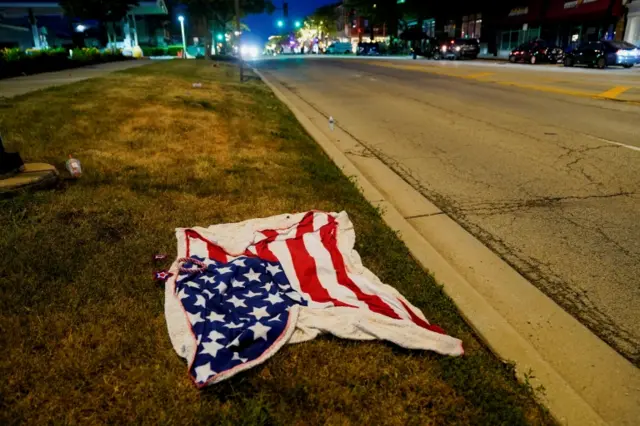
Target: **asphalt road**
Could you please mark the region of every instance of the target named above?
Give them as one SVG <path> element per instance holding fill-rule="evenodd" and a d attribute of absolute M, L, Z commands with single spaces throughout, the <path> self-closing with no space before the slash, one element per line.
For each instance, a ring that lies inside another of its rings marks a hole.
<path fill-rule="evenodd" d="M 259 70 L 279 81 L 327 117 L 334 116 L 337 125 L 355 137 L 439 207 L 521 272 L 524 276 L 636 365 L 640 362 L 640 70 L 603 70 L 504 64 L 482 61 L 451 62 L 318 58 L 293 58 L 258 62 Z"/>

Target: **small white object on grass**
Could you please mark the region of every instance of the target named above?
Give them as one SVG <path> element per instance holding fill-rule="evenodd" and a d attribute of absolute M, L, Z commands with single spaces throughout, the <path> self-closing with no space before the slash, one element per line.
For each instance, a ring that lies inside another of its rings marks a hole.
<path fill-rule="evenodd" d="M 75 178 L 79 178 L 82 174 L 82 170 L 80 160 L 73 158 L 70 154 L 68 159 L 65 164 L 67 169 L 71 175 L 71 176 Z"/>

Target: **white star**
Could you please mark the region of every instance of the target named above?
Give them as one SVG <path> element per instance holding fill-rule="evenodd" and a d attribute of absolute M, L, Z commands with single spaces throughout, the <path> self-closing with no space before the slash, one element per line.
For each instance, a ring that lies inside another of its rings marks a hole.
<path fill-rule="evenodd" d="M 254 292 L 250 290 L 249 292 L 245 294 L 245 297 L 249 297 L 249 298 L 257 296 L 259 296 L 262 294 L 260 293 L 254 293 Z"/>
<path fill-rule="evenodd" d="M 226 338 L 224 337 L 226 336 L 216 330 L 214 330 L 209 333 L 208 337 L 210 340 L 215 342 L 215 341 Z"/>
<path fill-rule="evenodd" d="M 269 296 L 264 300 L 267 301 L 273 305 L 285 301 L 277 294 L 269 294 Z"/>
<path fill-rule="evenodd" d="M 282 271 L 279 265 L 268 265 L 266 268 L 272 276 L 274 276 L 278 273 L 281 273 Z"/>
<path fill-rule="evenodd" d="M 282 314 L 278 314 L 277 316 L 270 319 L 267 321 L 281 321 L 280 316 Z"/>
<path fill-rule="evenodd" d="M 212 313 L 211 311 L 207 317 L 207 320 L 211 322 L 224 322 L 225 315 L 223 314 L 218 314 L 212 311 Z"/>
<path fill-rule="evenodd" d="M 215 281 L 215 277 L 214 277 L 205 276 L 201 277 L 201 280 L 210 283 L 208 284 L 213 284 Z"/>
<path fill-rule="evenodd" d="M 184 290 L 184 288 L 178 292 L 178 296 L 180 300 L 190 297 Z"/>
<path fill-rule="evenodd" d="M 254 340 L 256 340 L 260 338 L 263 338 L 266 342 L 267 338 L 267 334 L 271 327 L 268 327 L 259 322 L 257 322 L 257 323 L 250 327 L 249 328 L 250 330 L 254 332 Z"/>
<path fill-rule="evenodd" d="M 219 268 L 216 270 L 220 275 L 230 273 L 232 272 L 232 268 L 228 267 L 222 267 L 224 268 Z"/>
<path fill-rule="evenodd" d="M 273 286 L 274 284 L 272 282 L 268 282 L 270 283 L 265 284 L 264 288 L 265 288 L 267 292 L 269 292 Z"/>
<path fill-rule="evenodd" d="M 215 265 L 213 266 L 217 265 L 217 262 L 208 258 L 203 261 L 203 262 L 206 266 Z"/>
<path fill-rule="evenodd" d="M 239 346 L 240 342 L 240 336 L 237 337 L 237 338 L 232 341 L 232 342 L 227 345 L 227 349 L 228 348 L 235 346 Z"/>
<path fill-rule="evenodd" d="M 300 295 L 296 292 L 292 292 L 286 293 L 286 297 L 287 296 L 292 299 L 299 302 L 302 300 Z"/>
<path fill-rule="evenodd" d="M 194 304 L 194 306 L 198 306 L 205 307 L 206 305 L 206 301 L 203 295 L 196 295 L 196 301 Z"/>
<path fill-rule="evenodd" d="M 239 288 L 244 287 L 245 283 L 241 281 L 234 279 L 233 279 L 231 283 L 233 288 Z"/>
<path fill-rule="evenodd" d="M 221 294 L 225 294 L 228 287 L 226 284 L 222 283 L 217 287 L 213 289 L 217 291 Z"/>
<path fill-rule="evenodd" d="M 247 306 L 244 302 L 244 300 L 238 298 L 234 295 L 226 301 L 229 303 L 232 303 L 236 308 L 241 307 L 247 307 Z"/>
<path fill-rule="evenodd" d="M 224 327 L 231 329 L 233 329 L 242 328 L 244 324 L 243 323 L 237 324 L 233 322 L 229 324 L 225 324 Z"/>
<path fill-rule="evenodd" d="M 252 268 L 251 268 L 249 273 L 243 274 L 250 282 L 253 281 L 261 282 L 260 281 L 260 279 L 259 279 L 261 275 L 259 272 L 254 272 Z"/>
<path fill-rule="evenodd" d="M 195 288 L 200 289 L 200 285 L 197 283 L 193 281 L 185 281 L 187 282 L 183 283 L 192 288 Z"/>
<path fill-rule="evenodd" d="M 202 383 L 206 382 L 209 378 L 210 377 L 216 374 L 216 372 L 212 370 L 211 369 L 211 363 L 208 363 L 202 366 L 198 367 L 197 366 L 194 370 L 196 374 L 196 380 L 198 383 Z"/>
<path fill-rule="evenodd" d="M 243 363 L 247 361 L 249 359 L 247 358 L 242 358 L 240 357 L 238 352 L 234 352 L 234 354 L 232 358 L 232 360 L 238 360 L 242 362 Z"/>
<path fill-rule="evenodd" d="M 188 317 L 191 324 L 194 325 L 200 322 L 201 322 L 205 321 L 201 318 L 201 313 L 199 312 L 196 314 L 192 314 L 188 312 L 187 313 Z"/>
<path fill-rule="evenodd" d="M 214 341 L 212 342 L 206 342 L 202 343 L 202 345 L 204 349 L 199 353 L 202 354 L 208 354 L 214 357 L 216 357 L 219 350 L 225 347 L 222 345 Z"/>
<path fill-rule="evenodd" d="M 267 311 L 267 307 L 259 308 L 254 307 L 252 312 L 248 313 L 253 316 L 258 320 L 262 319 L 261 318 L 270 316 L 270 315 Z"/>
<path fill-rule="evenodd" d="M 214 293 L 210 292 L 210 291 L 206 289 L 202 291 L 204 292 L 203 293 L 210 299 L 214 296 Z"/>
<path fill-rule="evenodd" d="M 241 267 L 245 267 L 246 266 L 244 258 L 239 258 L 232 262 L 236 265 Z"/>
<path fill-rule="evenodd" d="M 288 285 L 279 285 L 279 288 L 284 291 L 286 291 L 290 289 L 291 287 Z"/>
<path fill-rule="evenodd" d="M 177 279 L 178 282 L 183 280 L 184 279 L 189 277 L 191 275 L 179 275 Z"/>

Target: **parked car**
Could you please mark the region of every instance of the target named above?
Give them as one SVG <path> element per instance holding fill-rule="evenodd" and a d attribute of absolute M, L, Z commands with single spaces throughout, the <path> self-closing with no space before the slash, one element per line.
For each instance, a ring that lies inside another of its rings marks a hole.
<path fill-rule="evenodd" d="M 562 63 L 564 59 L 564 51 L 560 48 L 543 40 L 539 39 L 520 45 L 509 54 L 509 61 L 513 63 L 522 62 L 533 64 L 544 62 L 549 63 Z"/>
<path fill-rule="evenodd" d="M 332 44 L 326 49 L 326 54 L 351 54 L 352 52 L 352 47 L 351 43 L 345 42 L 336 42 Z"/>
<path fill-rule="evenodd" d="M 457 38 L 459 39 L 445 39 L 440 44 L 439 50 L 433 54 L 434 59 L 449 59 L 453 60 L 466 58 L 471 59 L 476 59 L 479 54 L 479 44 L 477 39 Z"/>
<path fill-rule="evenodd" d="M 634 45 L 627 42 L 602 40 L 604 41 L 592 42 L 583 45 L 567 54 L 564 60 L 564 65 L 568 67 L 576 65 L 586 65 L 589 67 L 597 67 L 601 69 L 611 66 L 622 66 L 626 68 L 631 68 L 636 64 L 640 63 L 640 50 Z"/>
<path fill-rule="evenodd" d="M 357 55 L 362 56 L 378 56 L 380 53 L 380 48 L 379 43 L 367 42 L 362 42 L 358 44 L 357 51 Z"/>

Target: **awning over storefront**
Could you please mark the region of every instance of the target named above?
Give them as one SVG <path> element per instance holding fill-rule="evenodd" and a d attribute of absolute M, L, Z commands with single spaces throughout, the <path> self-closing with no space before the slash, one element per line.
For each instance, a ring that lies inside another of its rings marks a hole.
<path fill-rule="evenodd" d="M 615 16 L 620 16 L 622 13 L 622 5 L 621 0 L 551 0 L 546 14 L 546 18 L 554 20 L 577 18 L 581 18 Z"/>

